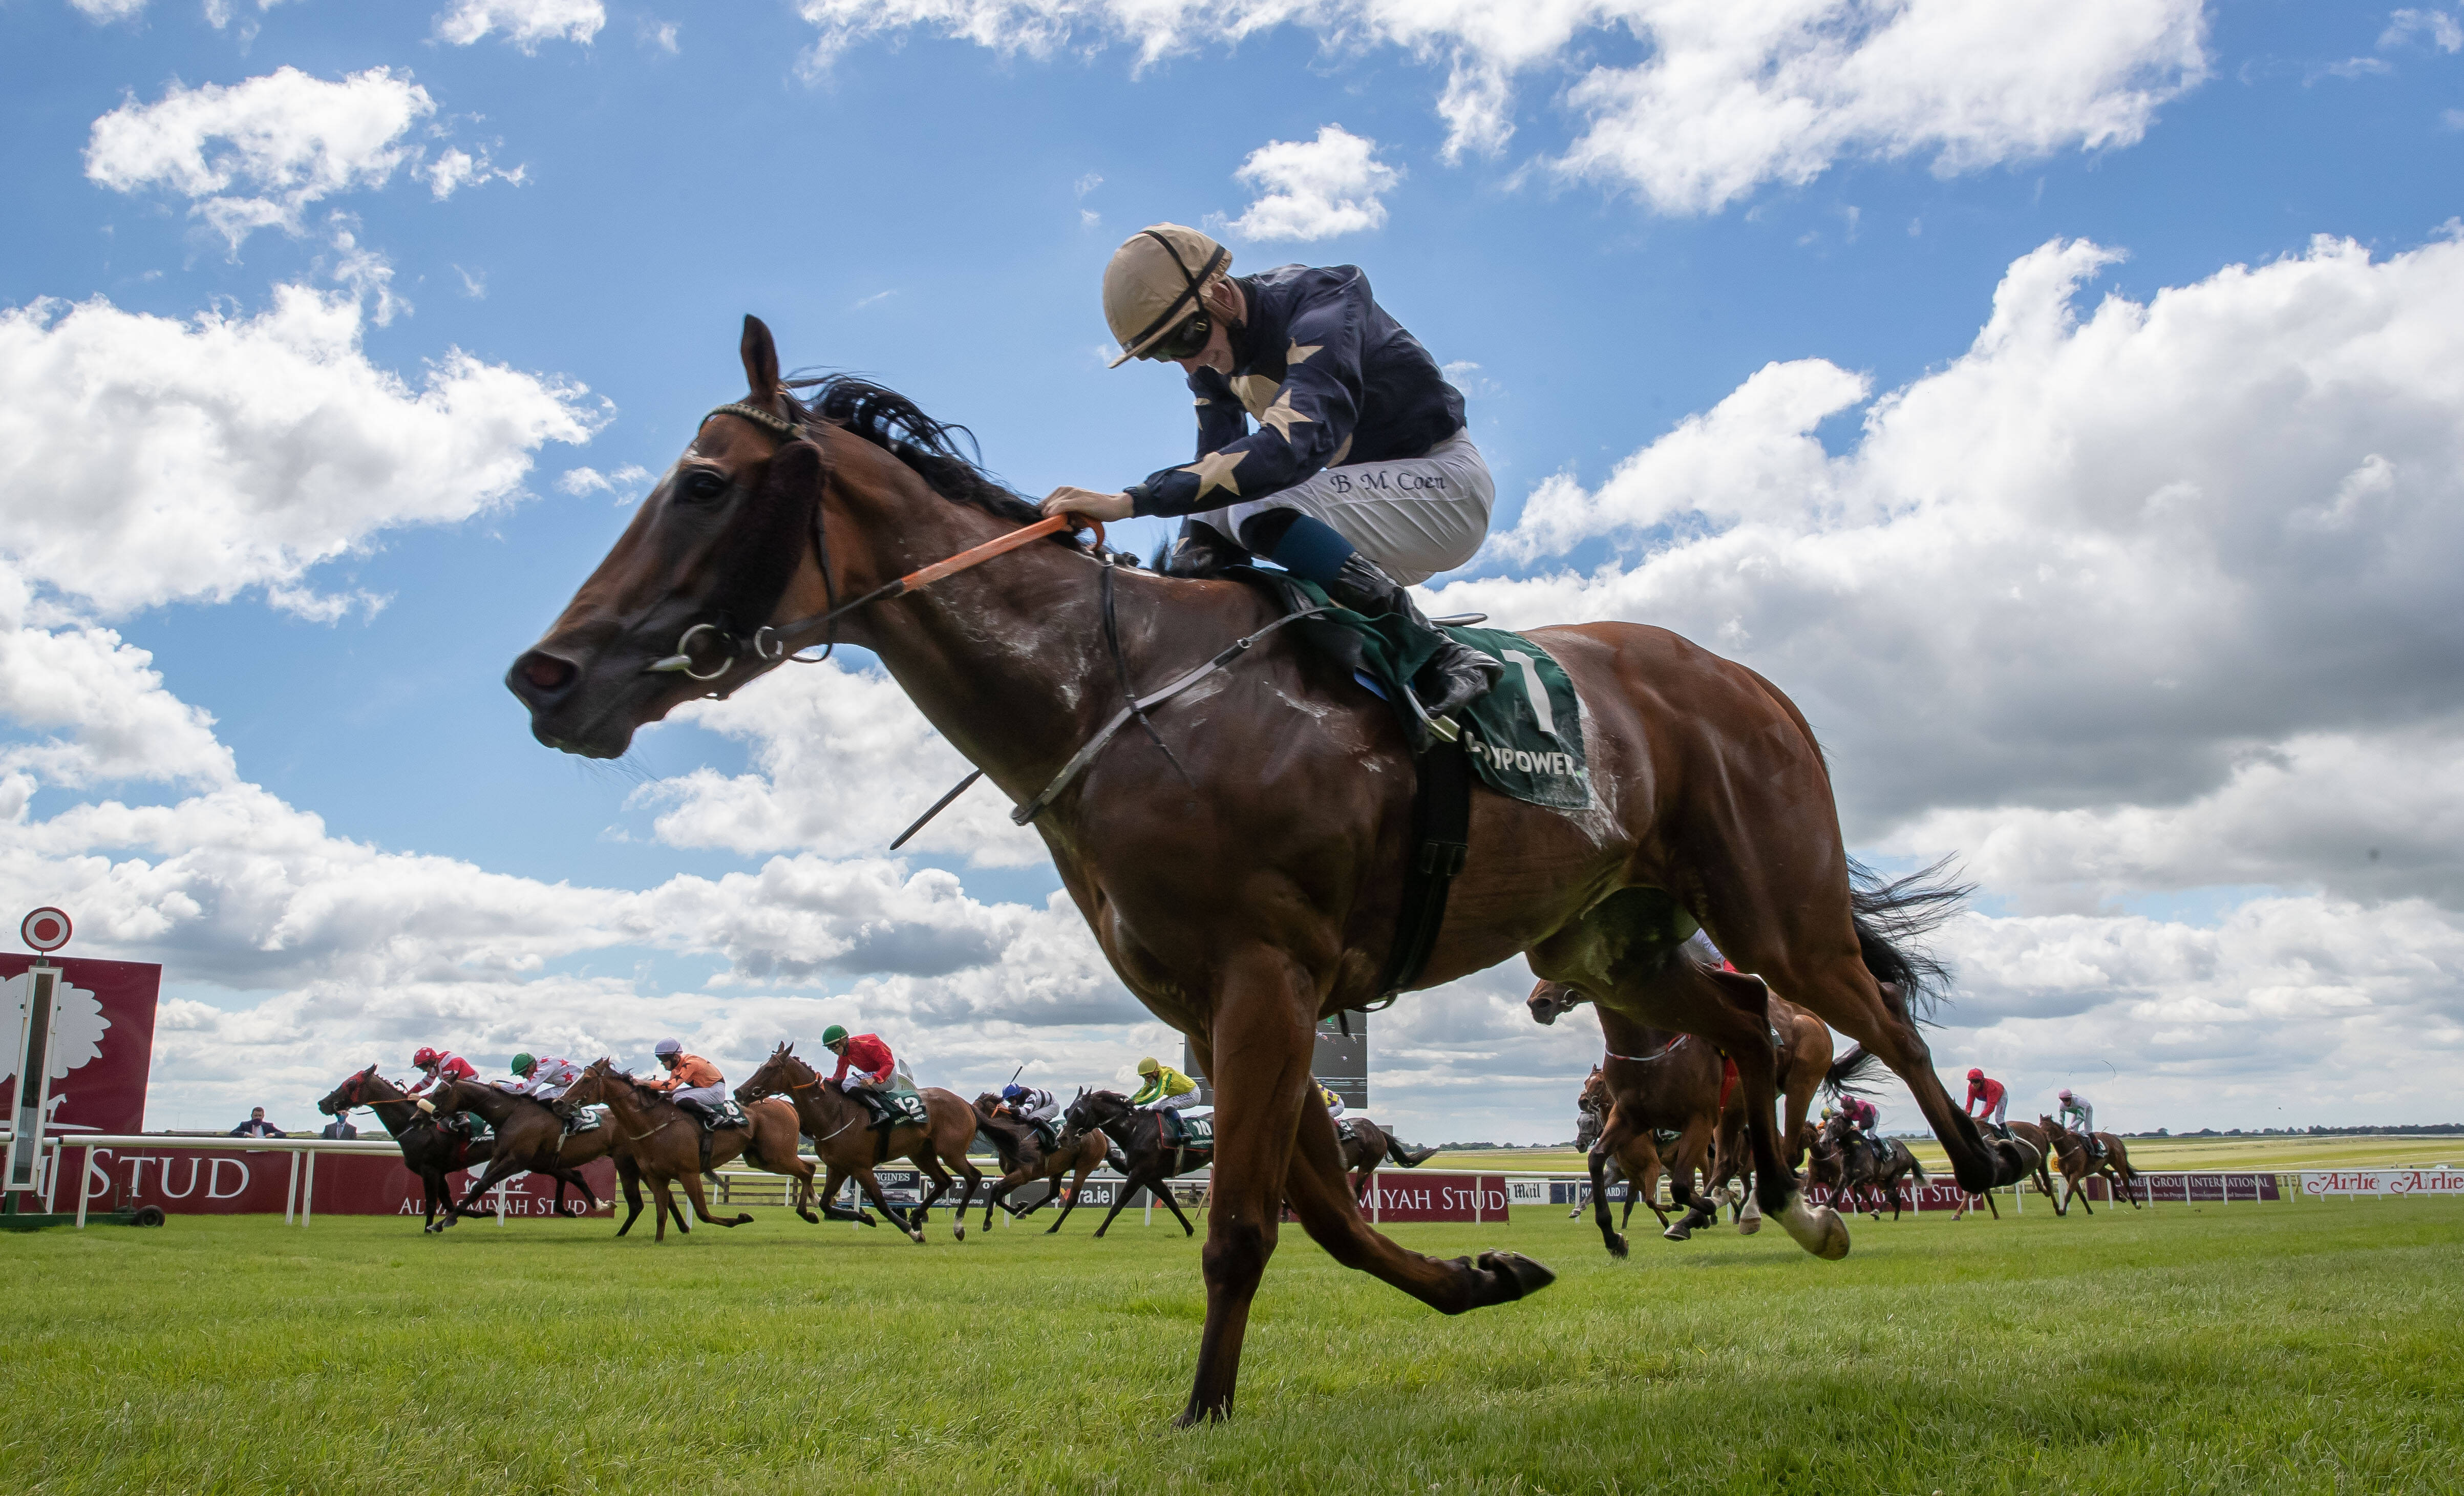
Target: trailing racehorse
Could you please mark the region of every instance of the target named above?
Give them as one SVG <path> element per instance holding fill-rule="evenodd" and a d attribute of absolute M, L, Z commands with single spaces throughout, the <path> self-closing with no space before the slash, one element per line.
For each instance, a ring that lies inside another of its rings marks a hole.
<path fill-rule="evenodd" d="M 581 1191 L 591 1209 L 597 1206 L 596 1196 L 579 1171 L 583 1165 L 611 1154 L 612 1135 L 605 1128 L 568 1133 L 566 1119 L 542 1102 L 473 1080 L 453 1080 L 430 1089 L 427 1097 L 440 1114 L 465 1110 L 487 1120 L 496 1136 L 486 1170 L 458 1204 L 449 1204 L 449 1216 L 473 1213 L 474 1202 L 502 1180 L 526 1171 L 554 1177 L 559 1183 L 552 1211 L 561 1217 L 567 1185 Z"/>
<path fill-rule="evenodd" d="M 1022 1209 L 1009 1207 L 1014 1218 L 1023 1219 L 1053 1199 L 1073 1199 L 1090 1173 L 1107 1161 L 1106 1138 L 1099 1133 L 1083 1133 L 1070 1148 L 1057 1141 L 1048 1150 L 1035 1126 L 997 1111 L 1001 1098 L 989 1092 L 979 1095 L 973 1103 L 980 1133 L 993 1140 L 1004 1173 L 992 1186 L 985 1200 L 984 1226 L 991 1229 L 993 1208 L 1016 1189 L 1038 1180 L 1056 1181 L 1074 1171 L 1074 1177 L 1066 1188 L 1056 1183 L 1045 1198 Z M 1058 1217 L 1046 1234 L 1058 1229 Z"/>
<path fill-rule="evenodd" d="M 1833 1062 L 1834 1046 L 1828 1025 L 1809 1012 L 1771 991 L 1767 1001 L 1780 1090 L 1784 1099 L 1782 1128 L 1788 1165 L 1799 1168 L 1815 1132 L 1807 1117 L 1817 1091 L 1837 1092 L 1870 1057 L 1858 1052 L 1837 1067 Z M 1573 1008 L 1592 1001 L 1588 995 L 1567 984 L 1544 981 L 1536 984 L 1526 1004 L 1534 1021 L 1547 1026 Z M 1750 1169 L 1750 1152 L 1744 1144 L 1745 1108 L 1732 1103 L 1722 1113 L 1720 1153 L 1725 1164 L 1733 1159 L 1736 1173 Z"/>
<path fill-rule="evenodd" d="M 1403 1168 L 1416 1168 L 1438 1153 L 1436 1148 L 1410 1149 L 1396 1136 L 1366 1116 L 1347 1116 L 1337 1121 L 1338 1141 L 1344 1169 L 1354 1177 L 1353 1196 L 1356 1201 L 1366 1199 L 1378 1166 L 1390 1161 Z"/>
<path fill-rule="evenodd" d="M 889 1129 L 886 1137 L 863 1104 L 830 1086 L 793 1051 L 792 1045 L 782 1042 L 734 1095 L 748 1108 L 757 1097 L 783 1097 L 792 1107 L 795 1119 L 827 1171 L 823 1189 L 823 1206 L 829 1219 L 872 1223 L 862 1209 L 843 1210 L 833 1205 L 842 1186 L 850 1176 L 857 1180 L 865 1198 L 916 1243 L 922 1244 L 929 1209 L 950 1190 L 954 1169 L 967 1183 L 956 1209 L 955 1239 L 965 1241 L 965 1206 L 980 1183 L 982 1174 L 966 1156 L 979 1125 L 975 1111 L 956 1094 L 940 1088 L 919 1088 L 930 1125 L 902 1124 Z M 911 1214 L 903 1214 L 887 1202 L 874 1177 L 873 1168 L 893 1158 L 912 1162 L 930 1179 L 930 1190 Z"/>
<path fill-rule="evenodd" d="M 491 1156 L 495 1139 L 476 1140 L 425 1113 L 396 1085 L 377 1074 L 376 1065 L 347 1078 L 317 1105 L 320 1113 L 339 1117 L 355 1108 L 367 1107 L 400 1146 L 406 1167 L 422 1180 L 426 1230 L 436 1231 L 435 1215 L 443 1207 L 448 1227 L 456 1219 L 446 1176 L 481 1164 Z"/>
<path fill-rule="evenodd" d="M 699 1221 L 731 1228 L 753 1221 L 750 1213 L 723 1219 L 711 1215 L 701 1177 L 704 1169 L 715 1170 L 741 1155 L 760 1168 L 796 1180 L 791 1196 L 795 1210 L 809 1223 L 820 1220 L 809 1207 L 814 1169 L 799 1155 L 796 1119 L 791 1108 L 773 1102 L 743 1107 L 750 1126 L 713 1129 L 704 1154 L 701 1120 L 659 1089 L 640 1083 L 605 1057 L 590 1064 L 562 1098 L 568 1108 L 605 1105 L 610 1116 L 601 1131 L 610 1133 L 613 1150 L 648 1179 L 655 1198 L 654 1242 L 663 1242 L 666 1223 L 672 1215 L 681 1232 L 691 1232 L 670 1193 L 670 1181 L 681 1180 Z M 639 1216 L 641 1199 L 627 1182 L 628 1212 L 616 1235 L 624 1237 Z"/>
<path fill-rule="evenodd" d="M 1613 1257 L 1626 1257 L 1629 1243 L 1611 1224 L 1605 1164 L 1615 1158 L 1629 1184 L 1627 1218 L 1638 1199 L 1659 1219 L 1668 1241 L 1687 1241 L 1693 1230 L 1717 1221 L 1711 1203 L 1695 1189 L 1698 1176 L 1707 1180 L 1711 1173 L 1720 1109 L 1721 1059 L 1700 1039 L 1631 1025 L 1603 1010 L 1603 1027 L 1610 1039 L 1609 1052 L 1587 1079 L 1583 1099 L 1588 1109 L 1603 1111 L 1607 1121 L 1587 1156 L 1594 1201 L 1604 1244 Z M 1656 1133 L 1676 1133 L 1675 1148 L 1666 1162 L 1672 1200 L 1686 1213 L 1673 1224 L 1656 1200 L 1663 1165 Z"/>
<path fill-rule="evenodd" d="M 748 317 L 739 348 L 748 392 L 711 413 L 556 623 L 507 672 L 542 744 L 597 759 L 622 756 L 638 728 L 702 695 L 733 693 L 801 649 L 842 641 L 870 649 L 929 719 L 1042 834 L 1064 884 L 1122 982 L 1188 1040 L 1215 1092 L 1218 1142 L 1203 1270 L 1209 1302 L 1184 1422 L 1229 1412 L 1251 1304 L 1275 1244 L 1285 1202 L 1331 1255 L 1450 1313 L 1518 1300 L 1553 1278 L 1513 1252 L 1445 1261 L 1401 1248 L 1363 1221 L 1309 1074 L 1315 1023 L 1376 1001 L 1403 911 L 1401 870 L 1415 847 L 1415 764 L 1403 723 L 1341 664 L 1273 625 L 1283 605 L 1240 582 L 1174 580 L 1116 565 L 1070 537 L 1049 536 L 972 569 L 929 568 L 1041 521 L 1037 510 L 958 455 L 953 431 L 894 392 L 845 375 L 817 383 L 807 406 L 782 385 L 769 329 Z M 1776 1081 L 1762 981 L 1702 968 L 1680 951 L 1699 923 L 1729 957 L 1877 1055 L 1907 1085 L 1969 1187 L 2009 1181 L 1937 1078 L 1918 1025 L 1935 972 L 1906 942 L 1956 896 L 1930 884 L 1859 884 L 1841 840 L 1828 769 L 1804 715 L 1768 680 L 1662 629 L 1608 621 L 1526 631 L 1569 672 L 1579 697 L 1592 803 L 1568 813 L 1473 789 L 1467 856 L 1415 988 L 1437 986 L 1523 954 L 1537 976 L 1572 984 L 1636 1023 L 1700 1035 L 1738 1059 L 1759 1201 L 1808 1250 L 1836 1259 L 1849 1244 L 1838 1216 L 1800 1199 L 1774 1119 Z M 1143 690 L 1199 671 L 1244 638 L 1256 644 L 1152 717 L 1170 758 L 1137 733 L 1089 747 L 1124 708 L 1123 679 Z"/>
<path fill-rule="evenodd" d="M 1873 1190 L 1871 1213 L 1879 1221 L 1882 1199 L 1889 1198 L 1893 1221 L 1899 1221 L 1903 1205 L 1899 1185 L 1909 1178 L 1921 1189 L 1929 1181 L 1925 1169 L 1904 1143 L 1897 1138 L 1881 1140 L 1882 1156 L 1878 1159 L 1872 1143 L 1862 1139 L 1848 1141 L 1843 1119 L 1835 1116 L 1818 1130 L 1812 1151 L 1811 1180 L 1832 1187 L 1852 1211 L 1864 1207 L 1859 1203 L 1865 1190 Z"/>
<path fill-rule="evenodd" d="M 2108 1182 L 2109 1198 L 2123 1199 L 2136 1210 L 2142 1207 L 2138 1195 L 2140 1177 L 2128 1161 L 2126 1149 L 2119 1135 L 2100 1132 L 2093 1134 L 2093 1141 L 2103 1146 L 2101 1155 L 2090 1146 L 2090 1136 L 2067 1129 L 2055 1119 L 2039 1115 L 2039 1123 L 2061 1168 L 2065 1183 L 2065 1199 L 2057 1201 L 2057 1214 L 2064 1211 L 2068 1199 L 2076 1199 L 2091 1217 L 2094 1209 L 2080 1188 L 2086 1178 L 2101 1177 Z"/>
<path fill-rule="evenodd" d="M 1077 1147 L 1091 1137 L 1107 1136 L 1121 1149 L 1126 1160 L 1125 1178 L 1111 1207 L 1093 1235 L 1099 1240 L 1130 1199 L 1144 1188 L 1164 1204 L 1189 1236 L 1196 1232 L 1164 1182 L 1169 1178 L 1211 1164 L 1217 1155 L 1211 1144 L 1189 1145 L 1168 1139 L 1162 1112 L 1133 1109 L 1126 1097 L 1111 1090 L 1082 1090 L 1065 1111 L 1061 1146 Z M 1047 1233 L 1056 1232 L 1079 1200 L 1074 1193 Z"/>

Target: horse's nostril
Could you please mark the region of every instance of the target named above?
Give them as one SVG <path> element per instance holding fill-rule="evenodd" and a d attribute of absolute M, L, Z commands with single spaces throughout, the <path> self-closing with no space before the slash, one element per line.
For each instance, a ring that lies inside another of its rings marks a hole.
<path fill-rule="evenodd" d="M 554 693 L 570 684 L 576 676 L 577 669 L 571 662 L 540 650 L 534 650 L 525 654 L 516 667 L 517 676 L 533 689 L 541 693 Z"/>

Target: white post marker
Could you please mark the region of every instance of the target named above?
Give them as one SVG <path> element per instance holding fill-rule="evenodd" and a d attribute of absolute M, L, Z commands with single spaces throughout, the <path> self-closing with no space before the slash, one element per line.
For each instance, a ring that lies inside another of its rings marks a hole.
<path fill-rule="evenodd" d="M 50 1059 L 61 999 L 60 969 L 44 958 L 66 944 L 74 930 L 68 914 L 54 907 L 40 907 L 28 913 L 21 923 L 21 938 L 38 954 L 28 974 L 32 979 L 16 1006 L 16 1026 L 11 1056 L 18 1081 L 4 1168 L 0 1166 L 0 1193 L 31 1195 L 44 1185 L 43 1144 L 51 1081 Z"/>
<path fill-rule="evenodd" d="M 300 1170 L 300 1155 L 294 1151 L 290 1157 L 289 1173 L 286 1187 L 284 1221 L 286 1226 L 294 1225 Z"/>
<path fill-rule="evenodd" d="M 309 1150 L 306 1154 L 306 1162 L 300 1199 L 299 1223 L 303 1228 L 307 1225 L 313 1212 L 313 1194 L 318 1153 Z"/>
<path fill-rule="evenodd" d="M 76 1229 L 84 1229 L 93 1165 L 94 1147 L 90 1142 L 84 1150 L 78 1179 L 76 1217 Z"/>

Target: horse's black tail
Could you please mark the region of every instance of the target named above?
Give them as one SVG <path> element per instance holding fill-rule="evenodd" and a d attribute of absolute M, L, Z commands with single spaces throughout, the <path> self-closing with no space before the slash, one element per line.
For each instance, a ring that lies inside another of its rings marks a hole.
<path fill-rule="evenodd" d="M 1439 1150 L 1433 1147 L 1416 1150 L 1410 1149 L 1395 1134 L 1387 1133 L 1387 1156 L 1395 1163 L 1405 1168 L 1415 1168 L 1436 1155 Z"/>
<path fill-rule="evenodd" d="M 1820 1083 L 1820 1089 L 1825 1096 L 1836 1099 L 1844 1094 L 1866 1094 L 1868 1085 L 1874 1078 L 1871 1072 L 1879 1061 L 1878 1055 L 1855 1045 L 1829 1067 Z"/>
<path fill-rule="evenodd" d="M 1976 887 L 1957 880 L 1947 873 L 1948 856 L 1916 871 L 1888 881 L 1851 857 L 1852 918 L 1863 963 L 1878 980 L 1896 986 L 1907 1013 L 1926 1020 L 1946 995 L 1950 974 L 1926 946 L 1924 938 L 1955 914 Z"/>

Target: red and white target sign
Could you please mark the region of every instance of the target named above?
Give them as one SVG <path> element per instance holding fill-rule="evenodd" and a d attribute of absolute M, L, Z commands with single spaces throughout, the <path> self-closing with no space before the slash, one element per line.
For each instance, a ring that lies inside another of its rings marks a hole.
<path fill-rule="evenodd" d="M 21 923 L 21 937 L 30 948 L 39 953 L 49 953 L 59 949 L 67 943 L 73 932 L 73 926 L 68 913 L 56 908 L 43 907 L 31 912 Z"/>

